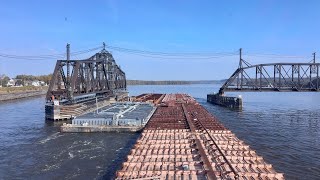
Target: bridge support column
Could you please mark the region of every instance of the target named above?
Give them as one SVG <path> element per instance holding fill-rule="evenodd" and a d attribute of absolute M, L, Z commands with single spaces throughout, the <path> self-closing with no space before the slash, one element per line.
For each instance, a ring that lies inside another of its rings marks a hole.
<path fill-rule="evenodd" d="M 219 93 L 215 94 L 214 93 L 212 94 L 208 94 L 207 97 L 207 102 L 230 108 L 238 109 L 242 109 L 242 98 L 241 96 L 237 97 L 231 97 L 220 94 Z"/>

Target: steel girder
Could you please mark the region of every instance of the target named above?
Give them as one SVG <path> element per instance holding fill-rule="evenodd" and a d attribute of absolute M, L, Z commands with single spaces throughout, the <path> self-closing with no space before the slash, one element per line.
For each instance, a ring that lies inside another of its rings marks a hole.
<path fill-rule="evenodd" d="M 47 101 L 51 101 L 53 98 L 56 99 L 61 100 L 65 99 L 70 101 L 77 96 L 95 93 L 104 94 L 111 94 L 117 90 L 126 90 L 126 78 L 125 74 L 116 63 L 112 55 L 106 50 L 102 50 L 102 51 L 85 60 L 58 60 L 56 64 L 46 97 Z M 67 66 L 68 62 L 71 69 L 71 73 L 69 77 L 66 76 Z"/>
<path fill-rule="evenodd" d="M 320 87 L 319 70 L 320 63 L 271 63 L 267 64 L 249 65 L 245 67 L 239 66 L 239 67 L 224 84 L 220 89 L 218 93 L 222 94 L 227 91 L 319 91 Z"/>

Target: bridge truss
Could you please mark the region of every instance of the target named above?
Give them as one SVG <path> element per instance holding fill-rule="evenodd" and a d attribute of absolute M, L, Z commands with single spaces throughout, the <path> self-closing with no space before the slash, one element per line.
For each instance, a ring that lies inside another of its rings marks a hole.
<path fill-rule="evenodd" d="M 315 55 L 312 63 L 273 63 L 253 65 L 242 59 L 240 49 L 240 60 L 238 68 L 224 84 L 220 89 L 218 93 L 222 94 L 227 91 L 299 91 L 303 92 L 310 91 L 320 91 L 320 81 L 319 77 L 320 63 L 315 63 Z"/>
<path fill-rule="evenodd" d="M 108 95 L 112 94 L 116 91 L 121 90 L 126 90 L 126 78 L 125 74 L 116 63 L 111 53 L 110 53 L 104 49 L 87 59 L 81 60 L 70 60 L 70 55 L 69 45 L 67 45 L 67 60 L 58 60 L 55 67 L 48 91 L 46 97 L 47 101 L 52 101 L 53 99 L 57 99 L 61 101 L 66 101 L 70 103 L 74 101 L 75 97 L 82 97 L 86 95 Z"/>

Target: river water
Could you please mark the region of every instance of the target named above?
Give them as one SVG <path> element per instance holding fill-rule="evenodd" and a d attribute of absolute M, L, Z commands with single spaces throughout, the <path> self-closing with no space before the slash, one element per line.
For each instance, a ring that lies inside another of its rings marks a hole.
<path fill-rule="evenodd" d="M 58 132 L 61 122 L 56 123 L 44 120 L 44 97 L 37 97 L 0 103 L 0 179 L 112 179 L 126 157 L 139 135 L 135 133 L 94 133 L 90 134 L 62 133 Z M 128 86 L 130 96 L 148 92 L 153 93 L 189 93 L 210 112 L 217 116 L 222 123 L 250 146 L 278 171 L 284 173 L 287 179 L 320 179 L 320 93 L 280 93 L 274 92 L 262 93 L 229 93 L 235 95 L 241 94 L 244 101 L 244 107 L 242 111 L 235 111 L 206 103 L 206 94 L 218 91 L 219 85 L 163 85 L 159 86 Z"/>

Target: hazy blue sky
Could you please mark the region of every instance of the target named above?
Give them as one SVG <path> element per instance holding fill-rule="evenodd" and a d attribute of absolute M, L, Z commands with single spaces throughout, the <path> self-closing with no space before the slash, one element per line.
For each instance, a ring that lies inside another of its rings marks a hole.
<path fill-rule="evenodd" d="M 306 56 L 306 58 L 296 59 L 278 59 L 244 56 L 251 63 L 300 61 L 305 62 L 309 61 L 312 53 L 320 50 L 320 1 L 287 0 L 245 1 L 232 0 L 215 1 L 211 0 L 205 1 L 178 1 L 171 0 L 163 1 L 103 0 L 99 1 L 33 0 L 24 1 L 18 0 L 0 1 L 0 53 L 19 55 L 34 55 L 63 53 L 67 42 L 71 44 L 71 51 L 86 49 L 99 45 L 104 41 L 110 45 L 128 48 L 152 51 L 177 52 L 233 52 L 242 47 L 245 54 L 256 53 L 267 53 L 300 56 Z M 114 56 L 118 63 L 126 73 L 128 79 L 163 80 L 171 79 L 176 80 L 220 79 L 229 77 L 238 65 L 238 56 L 214 59 L 156 59 L 113 51 Z M 0 58 L 0 72 L 13 76 L 17 74 L 47 74 L 52 72 L 56 59 L 36 61 Z"/>

